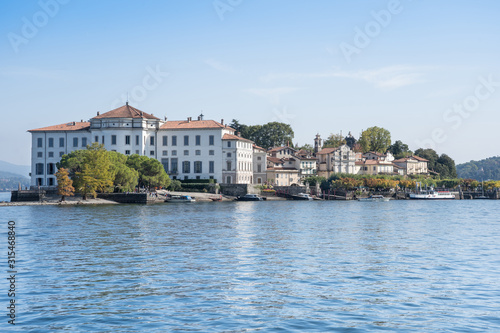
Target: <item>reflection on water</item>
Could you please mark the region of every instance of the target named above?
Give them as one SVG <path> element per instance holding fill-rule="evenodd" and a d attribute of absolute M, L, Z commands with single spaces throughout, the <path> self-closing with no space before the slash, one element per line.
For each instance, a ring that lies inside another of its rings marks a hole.
<path fill-rule="evenodd" d="M 176 204 L 147 206 L 133 205 L 82 207 L 1 207 L 2 218 L 16 220 L 18 283 L 18 324 L 13 330 L 124 331 L 190 331 L 213 332 L 282 331 L 288 332 L 325 331 L 361 332 L 381 330 L 398 331 L 497 331 L 500 327 L 497 301 L 500 297 L 500 241 L 499 210 L 497 201 L 421 202 L 400 201 L 383 203 L 337 202 L 259 202 Z M 0 297 L 3 305 L 8 301 L 4 292 Z M 1 281 L 0 288 L 7 288 L 6 281 Z M 2 232 L 4 245 L 7 234 Z"/>

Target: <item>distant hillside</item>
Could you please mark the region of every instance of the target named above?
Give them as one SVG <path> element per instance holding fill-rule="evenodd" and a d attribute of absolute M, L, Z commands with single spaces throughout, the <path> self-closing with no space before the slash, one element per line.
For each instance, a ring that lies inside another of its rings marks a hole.
<path fill-rule="evenodd" d="M 29 173 L 31 172 L 31 168 L 30 166 L 18 165 L 3 161 L 0 160 L 0 171 L 7 172 L 26 177 L 29 177 Z"/>
<path fill-rule="evenodd" d="M 8 191 L 15 190 L 19 188 L 20 183 L 23 189 L 30 186 L 30 180 L 28 177 L 24 177 L 20 175 L 9 172 L 0 171 L 0 192 L 3 191 Z"/>
<path fill-rule="evenodd" d="M 479 181 L 483 180 L 500 180 L 500 156 L 495 156 L 497 157 L 492 157 L 478 161 L 471 161 L 466 163 L 460 164 L 456 166 L 458 177 L 462 178 L 466 178 L 475 179 Z"/>

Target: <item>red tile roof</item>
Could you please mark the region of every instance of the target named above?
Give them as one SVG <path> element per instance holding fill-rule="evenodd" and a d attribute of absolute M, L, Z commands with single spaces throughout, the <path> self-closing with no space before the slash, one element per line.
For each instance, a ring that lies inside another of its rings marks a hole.
<path fill-rule="evenodd" d="M 408 161 L 409 160 L 414 160 L 422 162 L 427 162 L 429 161 L 424 158 L 423 158 L 416 156 L 410 156 L 410 157 L 398 159 L 393 161 L 393 163 L 403 163 Z"/>
<path fill-rule="evenodd" d="M 230 134 L 224 134 L 224 137 L 223 135 L 222 140 L 238 140 L 245 141 L 253 143 L 253 141 L 234 135 Z"/>
<path fill-rule="evenodd" d="M 274 147 L 268 150 L 268 152 L 280 151 L 281 150 L 286 149 L 290 149 L 294 151 L 295 151 L 297 150 L 293 148 L 288 146 L 283 146 L 281 147 Z"/>
<path fill-rule="evenodd" d="M 70 122 L 68 123 L 45 127 L 36 129 L 28 130 L 28 132 L 37 132 L 56 131 L 74 131 L 85 130 L 90 128 L 90 123 L 88 122 Z"/>
<path fill-rule="evenodd" d="M 267 151 L 265 149 L 261 147 L 254 144 L 253 147 L 253 148 L 258 150 Z"/>
<path fill-rule="evenodd" d="M 273 157 L 267 157 L 267 161 L 270 162 L 277 164 L 282 164 L 284 163 L 282 159 L 277 158 Z"/>
<path fill-rule="evenodd" d="M 159 120 L 159 118 L 147 113 L 137 109 L 131 106 L 127 104 L 118 108 L 99 115 L 91 119 L 115 118 L 139 118 L 154 119 Z"/>
<path fill-rule="evenodd" d="M 227 127 L 216 121 L 212 120 L 190 120 L 192 121 L 184 120 L 179 121 L 167 121 L 159 128 L 164 129 L 199 129 L 226 128 L 230 130 L 234 131 L 234 129 Z"/>

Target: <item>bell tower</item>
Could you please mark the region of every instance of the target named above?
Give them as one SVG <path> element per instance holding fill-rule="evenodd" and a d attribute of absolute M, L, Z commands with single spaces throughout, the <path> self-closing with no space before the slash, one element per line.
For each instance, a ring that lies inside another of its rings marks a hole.
<path fill-rule="evenodd" d="M 315 138 L 314 141 L 314 152 L 317 153 L 321 150 L 322 143 L 322 139 L 320 137 L 319 133 L 317 133 Z"/>

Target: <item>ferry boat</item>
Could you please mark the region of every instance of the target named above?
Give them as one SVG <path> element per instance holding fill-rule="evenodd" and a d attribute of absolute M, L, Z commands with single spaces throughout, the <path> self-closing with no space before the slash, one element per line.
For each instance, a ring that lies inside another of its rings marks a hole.
<path fill-rule="evenodd" d="M 437 200 L 448 199 L 455 199 L 455 195 L 448 191 L 436 191 L 432 186 L 428 189 L 422 190 L 420 184 L 417 183 L 417 189 L 416 193 L 410 193 L 409 197 L 410 199 L 423 200 L 434 200 L 439 199 Z"/>

